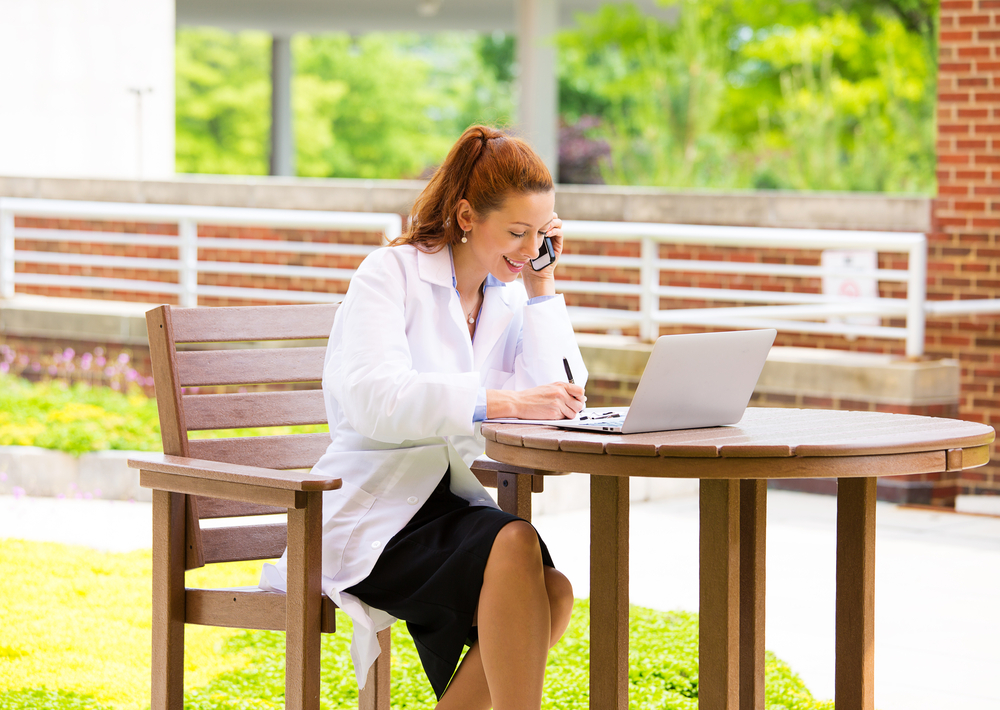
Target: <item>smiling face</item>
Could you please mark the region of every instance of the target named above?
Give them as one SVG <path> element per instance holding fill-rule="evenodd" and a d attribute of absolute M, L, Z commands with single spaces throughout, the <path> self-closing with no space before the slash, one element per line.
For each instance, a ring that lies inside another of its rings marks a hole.
<path fill-rule="evenodd" d="M 463 229 L 471 228 L 467 246 L 469 259 L 476 266 L 504 282 L 513 282 L 525 268 L 531 269 L 528 260 L 538 256 L 543 236 L 553 220 L 554 191 L 515 193 L 508 196 L 498 209 L 480 218 L 472 216 L 471 209 L 464 216 L 462 207 L 459 208 L 459 222 Z"/>

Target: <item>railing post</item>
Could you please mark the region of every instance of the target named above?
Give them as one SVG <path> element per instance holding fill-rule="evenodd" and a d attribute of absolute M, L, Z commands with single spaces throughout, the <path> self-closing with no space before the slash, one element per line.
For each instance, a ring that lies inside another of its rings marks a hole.
<path fill-rule="evenodd" d="M 659 285 L 659 269 L 656 264 L 659 257 L 658 244 L 652 236 L 643 236 L 641 243 L 641 256 L 640 279 L 641 288 L 640 303 L 641 320 L 640 327 L 640 336 L 644 341 L 649 342 L 655 341 L 659 334 L 659 325 L 654 319 L 654 315 L 659 309 L 659 299 L 657 293 Z"/>
<path fill-rule="evenodd" d="M 15 272 L 14 255 L 14 215 L 12 211 L 3 209 L 0 201 L 0 299 L 12 299 L 15 294 L 14 276 Z"/>
<path fill-rule="evenodd" d="M 911 357 L 921 356 L 924 352 L 926 305 L 927 244 L 925 236 L 921 236 L 919 242 L 911 246 L 908 253 L 908 268 L 909 276 L 907 286 L 907 319 L 906 356 Z"/>
<path fill-rule="evenodd" d="M 181 220 L 178 224 L 179 245 L 178 256 L 180 264 L 179 277 L 179 284 L 181 288 L 179 299 L 180 307 L 194 307 L 198 305 L 197 285 L 198 277 L 197 223 L 191 220 Z"/>

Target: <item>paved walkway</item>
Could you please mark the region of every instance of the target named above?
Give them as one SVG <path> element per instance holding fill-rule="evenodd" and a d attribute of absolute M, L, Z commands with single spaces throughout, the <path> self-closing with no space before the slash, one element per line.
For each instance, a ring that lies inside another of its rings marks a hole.
<path fill-rule="evenodd" d="M 995 682 L 1000 654 L 1000 518 L 907 509 L 880 503 L 877 516 L 876 643 L 876 704 L 879 710 L 985 710 L 1000 707 L 1000 683 Z M 819 699 L 833 697 L 834 651 L 835 498 L 771 490 L 768 501 L 768 549 L 767 647 L 787 661 Z M 697 497 L 631 505 L 631 598 L 633 603 L 659 609 L 697 609 Z M 0 536 L 83 544 L 110 551 L 150 547 L 150 505 L 141 503 L 0 497 Z M 578 597 L 588 595 L 589 518 L 585 510 L 540 516 L 535 521 L 559 566 L 571 577 Z"/>

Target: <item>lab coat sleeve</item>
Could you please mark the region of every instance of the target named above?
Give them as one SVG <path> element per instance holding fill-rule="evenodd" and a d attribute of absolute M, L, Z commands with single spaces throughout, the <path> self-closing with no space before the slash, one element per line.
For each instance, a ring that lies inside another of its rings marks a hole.
<path fill-rule="evenodd" d="M 588 372 L 579 349 L 563 296 L 559 294 L 551 298 L 524 306 L 523 326 L 517 348 L 512 389 L 520 390 L 555 382 L 565 382 L 567 379 L 563 362 L 563 357 L 568 361 L 576 384 L 585 386 L 588 378 Z"/>
<path fill-rule="evenodd" d="M 330 387 L 349 423 L 361 436 L 392 444 L 435 437 L 474 434 L 473 418 L 480 384 L 478 373 L 417 372 L 412 366 L 411 345 L 407 336 L 404 308 L 407 273 L 395 257 L 383 254 L 380 258 L 366 260 L 354 275 L 346 297 L 338 312 L 335 332 L 339 337 L 342 355 L 329 361 L 324 375 L 324 385 Z M 410 336 L 426 338 L 428 346 L 437 338 L 437 332 Z"/>

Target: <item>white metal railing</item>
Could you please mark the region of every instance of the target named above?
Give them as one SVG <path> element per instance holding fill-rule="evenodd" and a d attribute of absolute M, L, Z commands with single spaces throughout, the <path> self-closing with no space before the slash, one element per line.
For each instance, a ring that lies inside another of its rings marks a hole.
<path fill-rule="evenodd" d="M 342 294 L 309 291 L 198 284 L 198 273 L 237 274 L 256 276 L 300 277 L 348 281 L 354 273 L 352 269 L 260 263 L 198 260 L 199 249 L 208 249 L 352 256 L 363 256 L 377 247 L 353 244 L 205 237 L 198 234 L 198 224 L 304 230 L 375 232 L 390 241 L 401 234 L 402 218 L 395 213 L 360 213 L 198 206 L 164 205 L 0 198 L 0 298 L 13 298 L 16 285 L 55 286 L 176 294 L 182 307 L 196 306 L 201 296 L 312 302 L 340 301 Z M 50 251 L 16 251 L 15 239 L 170 247 L 177 248 L 178 259 L 57 253 Z M 102 221 L 177 224 L 177 236 L 15 227 L 15 216 Z M 175 282 L 151 280 L 46 274 L 15 271 L 15 262 L 24 263 L 103 267 L 178 273 Z"/>
<path fill-rule="evenodd" d="M 639 312 L 598 309 L 575 309 L 575 323 L 597 328 L 610 323 L 637 325 L 644 339 L 654 339 L 661 324 L 684 324 L 742 328 L 771 327 L 787 331 L 905 339 L 909 356 L 923 353 L 926 273 L 926 237 L 920 233 L 768 228 L 575 221 L 563 225 L 567 238 L 641 242 L 641 257 L 604 257 L 565 255 L 560 259 L 562 264 L 577 266 L 609 265 L 640 270 L 639 284 L 605 284 L 559 281 L 558 289 L 567 292 L 601 292 L 639 296 Z M 908 269 L 857 270 L 817 266 L 658 258 L 659 244 L 823 250 L 830 249 L 869 250 L 907 254 Z M 660 271 L 672 271 L 813 278 L 846 277 L 906 283 L 907 298 L 849 298 L 810 293 L 660 286 Z M 769 304 L 721 308 L 683 308 L 660 310 L 660 298 L 757 304 Z M 906 328 L 839 322 L 829 319 L 862 314 L 906 318 Z"/>
<path fill-rule="evenodd" d="M 642 223 L 565 221 L 566 239 L 632 242 L 640 244 L 640 257 L 627 257 L 563 254 L 561 265 L 635 270 L 637 284 L 560 279 L 557 283 L 561 292 L 634 296 L 639 302 L 638 310 L 576 307 L 569 309 L 576 327 L 611 329 L 638 327 L 643 339 L 655 339 L 661 325 L 683 324 L 735 328 L 773 327 L 785 331 L 905 339 L 907 355 L 922 355 L 925 315 L 1000 314 L 1000 299 L 926 302 L 926 239 L 922 233 L 783 229 Z M 338 301 L 342 294 L 198 284 L 199 272 L 347 280 L 354 274 L 352 269 L 198 260 L 199 249 L 215 249 L 363 256 L 376 247 L 364 245 L 206 237 L 198 234 L 198 224 L 329 230 L 361 230 L 379 233 L 390 241 L 401 233 L 402 221 L 398 214 L 346 213 L 312 211 L 83 202 L 0 198 L 0 299 L 13 297 L 16 285 L 69 286 L 177 294 L 182 306 L 197 305 L 199 295 L 293 301 Z M 660 244 L 819 250 L 833 249 L 864 250 L 905 254 L 908 268 L 858 270 L 805 265 L 658 258 Z M 802 278 L 845 277 L 906 284 L 906 298 L 848 298 L 812 293 L 660 285 L 661 271 Z M 100 256 L 15 250 L 15 239 L 177 247 L 178 259 Z M 123 222 L 177 223 L 177 236 L 115 233 L 15 227 L 14 216 L 24 216 Z M 15 262 L 84 265 L 177 272 L 176 282 L 39 274 L 15 271 Z M 747 305 L 716 308 L 660 308 L 660 299 L 727 302 Z M 905 327 L 861 324 L 840 320 L 858 314 L 906 320 Z"/>

